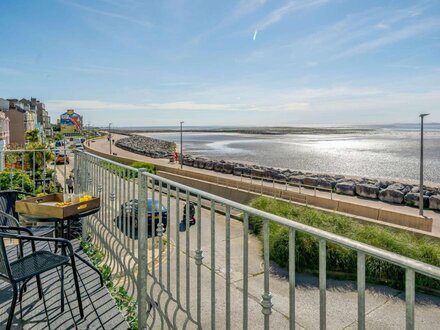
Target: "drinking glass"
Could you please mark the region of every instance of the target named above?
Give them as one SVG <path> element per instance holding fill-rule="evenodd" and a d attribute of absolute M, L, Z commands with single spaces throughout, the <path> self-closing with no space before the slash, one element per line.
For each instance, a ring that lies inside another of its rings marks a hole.
<path fill-rule="evenodd" d="M 71 198 L 72 203 L 79 203 L 81 196 L 82 198 L 81 194 L 72 194 L 72 200 Z"/>

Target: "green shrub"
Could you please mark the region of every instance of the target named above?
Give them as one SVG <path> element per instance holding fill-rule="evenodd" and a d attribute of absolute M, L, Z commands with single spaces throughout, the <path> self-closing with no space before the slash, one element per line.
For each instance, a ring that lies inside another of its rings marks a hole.
<path fill-rule="evenodd" d="M 261 210 L 342 236 L 433 265 L 440 266 L 440 243 L 424 238 L 419 238 L 410 233 L 392 231 L 392 230 L 377 226 L 362 224 L 349 217 L 321 211 L 265 197 L 259 197 L 250 202 L 250 206 Z M 382 283 L 398 288 L 404 288 L 405 273 L 402 268 L 373 257 L 366 257 L 366 278 L 371 283 Z M 316 273 L 319 269 L 319 240 L 307 234 L 296 231 L 296 271 Z M 356 278 L 357 260 L 357 253 L 353 250 L 331 242 L 327 242 L 327 267 L 330 277 L 332 273 L 344 273 L 349 278 Z M 288 267 L 288 256 L 289 228 L 270 221 L 269 228 L 270 258 L 282 267 Z M 416 278 L 416 285 L 437 290 L 440 289 L 440 282 L 417 273 Z M 249 222 L 251 228 L 255 234 L 262 238 L 263 219 L 251 215 Z"/>
<path fill-rule="evenodd" d="M 154 174 L 156 174 L 157 171 L 155 165 L 150 163 L 138 161 L 134 162 L 129 166 L 136 168 L 137 169 L 143 168 L 147 170 L 147 172 Z"/>
<path fill-rule="evenodd" d="M 125 168 L 121 166 L 109 163 L 105 161 L 101 161 L 100 164 L 101 167 L 118 176 L 130 179 L 131 178 L 136 178 L 138 173 L 132 170 L 128 170 Z M 144 162 L 135 162 L 130 165 L 130 166 L 136 168 L 136 169 L 145 168 L 149 173 L 156 174 L 156 168 L 153 164 Z"/>
<path fill-rule="evenodd" d="M 2 171 L 0 174 L 0 190 L 17 190 L 29 192 L 33 191 L 33 186 L 34 188 L 33 182 L 29 175 L 22 173 L 18 171 Z"/>

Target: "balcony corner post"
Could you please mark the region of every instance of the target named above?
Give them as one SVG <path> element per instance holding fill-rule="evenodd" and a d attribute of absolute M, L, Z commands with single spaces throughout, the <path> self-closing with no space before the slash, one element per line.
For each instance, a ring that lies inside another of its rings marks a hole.
<path fill-rule="evenodd" d="M 147 329 L 148 307 L 147 279 L 148 267 L 147 251 L 148 247 L 147 242 L 147 216 L 146 209 L 147 211 L 148 180 L 147 171 L 144 169 L 140 169 L 138 173 L 138 270 L 137 287 L 138 297 L 137 301 L 138 305 L 138 321 L 139 329 Z"/>

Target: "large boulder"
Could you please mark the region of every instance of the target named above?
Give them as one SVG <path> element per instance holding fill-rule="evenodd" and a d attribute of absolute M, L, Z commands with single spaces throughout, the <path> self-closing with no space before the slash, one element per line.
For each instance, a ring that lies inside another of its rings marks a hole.
<path fill-rule="evenodd" d="M 332 190 L 335 187 L 336 183 L 335 181 L 330 178 L 322 178 L 318 180 L 318 182 L 317 187 L 319 188 Z"/>
<path fill-rule="evenodd" d="M 204 168 L 207 161 L 206 159 L 201 158 L 197 158 L 194 160 L 193 167 L 200 168 Z"/>
<path fill-rule="evenodd" d="M 319 179 L 320 178 L 312 177 L 305 177 L 303 181 L 303 184 L 307 186 L 317 187 L 316 186 L 318 185 Z"/>
<path fill-rule="evenodd" d="M 215 162 L 214 165 L 213 170 L 216 172 L 221 172 L 223 171 L 224 163 L 222 162 Z"/>
<path fill-rule="evenodd" d="M 411 191 L 412 187 L 408 185 L 404 185 L 400 183 L 395 183 L 393 184 L 388 186 L 386 189 L 390 190 L 394 190 L 402 192 L 404 195 L 409 192 Z"/>
<path fill-rule="evenodd" d="M 280 181 L 285 181 L 287 180 L 287 176 L 282 172 L 280 170 L 277 170 L 273 171 L 272 175 L 275 180 Z"/>
<path fill-rule="evenodd" d="M 400 191 L 404 189 L 404 186 L 400 183 L 394 183 L 390 185 L 386 188 L 388 189 L 393 190 L 398 190 Z"/>
<path fill-rule="evenodd" d="M 440 195 L 433 195 L 429 197 L 429 208 L 436 210 L 440 210 Z"/>
<path fill-rule="evenodd" d="M 272 169 L 266 169 L 264 170 L 264 174 L 263 178 L 267 180 L 273 180 L 274 178 L 274 170 Z"/>
<path fill-rule="evenodd" d="M 229 163 L 225 163 L 223 166 L 223 173 L 230 174 L 234 173 L 233 172 L 233 164 Z"/>
<path fill-rule="evenodd" d="M 386 202 L 390 203 L 401 204 L 403 201 L 405 196 L 403 192 L 399 190 L 391 189 L 387 188 L 380 191 L 378 196 L 380 200 Z"/>
<path fill-rule="evenodd" d="M 293 175 L 289 177 L 289 181 L 294 184 L 303 184 L 305 177 L 304 175 Z"/>
<path fill-rule="evenodd" d="M 339 182 L 335 185 L 336 191 L 339 194 L 355 196 L 355 192 L 356 186 L 354 182 Z"/>
<path fill-rule="evenodd" d="M 193 158 L 189 157 L 185 157 L 183 160 L 183 164 L 187 166 L 193 166 L 194 160 Z"/>
<path fill-rule="evenodd" d="M 379 187 L 375 185 L 366 183 L 361 183 L 356 185 L 356 194 L 362 197 L 374 199 L 378 199 L 377 198 L 379 191 Z"/>
<path fill-rule="evenodd" d="M 237 176 L 240 176 L 244 174 L 245 168 L 246 167 L 240 166 L 234 166 L 233 174 Z"/>
<path fill-rule="evenodd" d="M 265 174 L 265 171 L 260 169 L 256 169 L 254 167 L 251 171 L 251 176 L 255 178 L 263 178 Z"/>
<path fill-rule="evenodd" d="M 204 168 L 207 170 L 213 170 L 214 166 L 214 162 L 212 161 L 207 161 L 205 164 Z"/>
<path fill-rule="evenodd" d="M 404 201 L 406 205 L 413 206 L 419 206 L 419 198 L 420 194 L 418 193 L 407 193 L 404 198 Z M 423 197 L 424 203 L 424 207 L 427 207 L 429 204 L 429 197 L 424 195 Z"/>

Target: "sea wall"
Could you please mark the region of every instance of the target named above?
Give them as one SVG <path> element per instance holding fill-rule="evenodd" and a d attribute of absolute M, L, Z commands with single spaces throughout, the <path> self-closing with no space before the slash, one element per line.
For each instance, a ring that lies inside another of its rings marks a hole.
<path fill-rule="evenodd" d="M 368 199 L 373 199 L 395 204 L 403 204 L 418 207 L 419 203 L 419 187 L 416 185 L 400 182 L 367 178 L 351 178 L 340 175 L 317 174 L 288 169 L 282 169 L 222 160 L 214 160 L 185 154 L 183 161 L 184 165 L 211 171 L 261 180 L 271 181 L 331 191 L 338 194 L 356 196 Z M 175 145 L 173 143 L 138 135 L 134 135 L 121 139 L 115 143 L 120 148 L 136 153 L 155 158 L 169 158 Z M 424 207 L 440 211 L 440 188 L 424 187 Z"/>
<path fill-rule="evenodd" d="M 143 136 L 133 135 L 128 137 L 120 139 L 116 142 L 116 146 L 122 149 L 139 154 L 147 156 L 153 158 L 167 158 L 171 157 L 173 152 L 175 148 L 175 143 L 152 138 Z"/>

